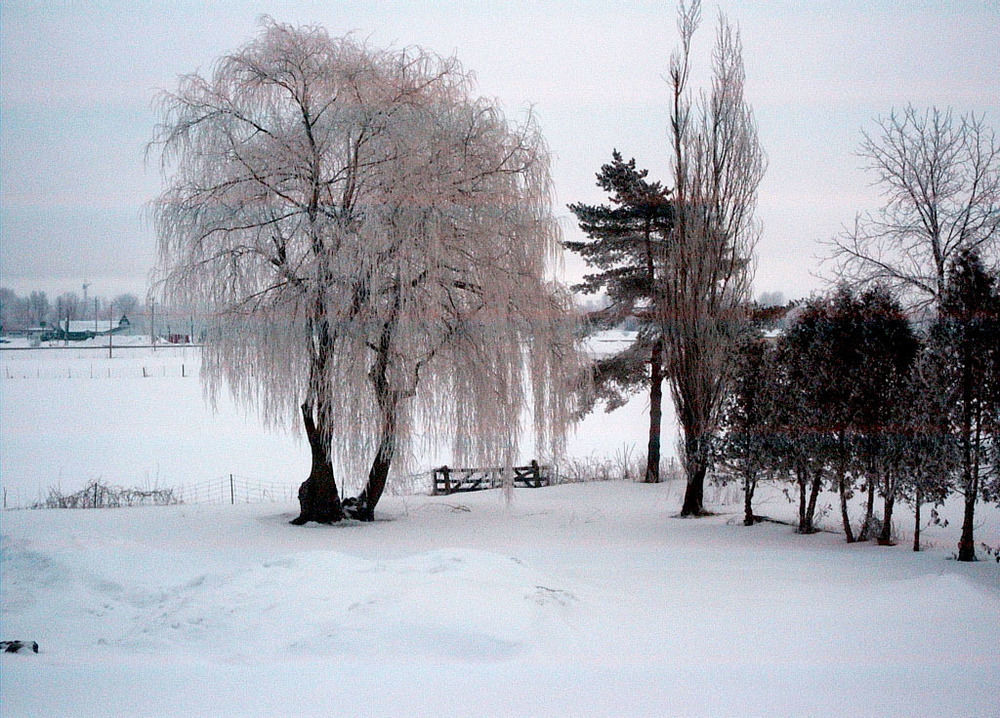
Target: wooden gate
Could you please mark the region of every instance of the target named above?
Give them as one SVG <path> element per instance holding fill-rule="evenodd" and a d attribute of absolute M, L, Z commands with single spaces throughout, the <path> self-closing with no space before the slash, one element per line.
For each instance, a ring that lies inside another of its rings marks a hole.
<path fill-rule="evenodd" d="M 504 469 L 499 467 L 483 468 L 451 468 L 444 466 L 433 470 L 433 495 L 446 495 L 454 493 L 498 488 L 502 486 Z M 541 466 L 533 460 L 529 466 L 513 467 L 513 483 L 515 487 L 536 488 L 550 485 L 549 467 Z"/>

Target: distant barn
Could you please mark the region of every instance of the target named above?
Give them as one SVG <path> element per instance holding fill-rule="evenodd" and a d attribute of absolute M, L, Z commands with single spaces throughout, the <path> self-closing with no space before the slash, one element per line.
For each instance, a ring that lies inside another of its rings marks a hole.
<path fill-rule="evenodd" d="M 123 333 L 130 327 L 130 320 L 123 314 L 116 324 L 113 320 L 66 320 L 59 325 L 46 328 L 39 338 L 43 341 L 55 340 L 60 341 L 81 341 L 97 337 Z"/>

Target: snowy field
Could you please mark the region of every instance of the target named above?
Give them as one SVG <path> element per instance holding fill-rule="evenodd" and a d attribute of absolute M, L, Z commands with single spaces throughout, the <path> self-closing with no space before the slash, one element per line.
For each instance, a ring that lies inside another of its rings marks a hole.
<path fill-rule="evenodd" d="M 99 339 L 95 348 L 82 348 L 0 351 L 0 477 L 9 507 L 31 505 L 55 488 L 64 493 L 74 492 L 94 481 L 136 488 L 224 487 L 215 497 L 228 499 L 228 479 L 231 475 L 248 486 L 266 486 L 278 495 L 292 496 L 309 472 L 309 450 L 302 436 L 290 430 L 266 430 L 255 415 L 234 405 L 227 395 L 221 395 L 215 412 L 206 404 L 199 379 L 200 351 L 197 347 L 122 348 L 124 343 L 149 344 L 148 337 L 116 337 L 112 359 Z M 568 454 L 581 459 L 629 454 L 633 460 L 645 451 L 647 401 L 641 395 L 611 416 L 600 412 L 588 418 L 569 440 Z M 444 464 L 455 465 L 448 450 L 441 448 L 412 457 L 410 473 L 419 473 Z M 594 340 L 594 351 L 610 352 L 629 336 L 621 333 L 608 333 Z M 530 436 L 526 438 L 519 460 L 525 464 L 535 457 Z M 664 438 L 664 452 L 672 452 L 673 437 Z M 665 411 L 665 427 L 672 416 Z M 347 477 L 358 485 L 361 477 Z"/>
<path fill-rule="evenodd" d="M 910 515 L 899 514 L 900 546 L 845 545 L 832 512 L 822 522 L 832 531 L 801 537 L 777 522 L 743 528 L 739 492 L 712 488 L 707 499 L 719 515 L 701 520 L 677 520 L 683 486 L 612 481 L 518 490 L 509 508 L 495 491 L 445 497 L 387 496 L 375 524 L 293 527 L 294 502 L 170 506 L 91 511 L 4 511 L 0 557 L 0 639 L 38 640 L 40 654 L 0 655 L 0 716 L 512 715 L 557 716 L 1000 715 L 1000 566 L 989 560 L 970 565 L 950 560 L 958 537 L 958 507 L 945 507 L 952 524 L 925 529 L 925 553 L 908 551 Z M 116 353 L 80 350 L 0 353 L 0 481 L 8 492 L 30 500 L 57 483 L 68 492 L 96 479 L 119 485 L 175 486 L 234 472 L 295 486 L 308 471 L 305 447 L 288 433 L 270 432 L 225 400 L 214 415 L 202 402 L 196 348 Z M 640 397 L 616 414 L 589 417 L 569 446 L 576 456 L 606 457 L 643 444 L 645 403 Z M 795 514 L 779 486 L 765 486 L 757 512 L 787 521 Z M 980 506 L 977 540 L 1000 545 L 1000 511 Z M 448 456 L 432 456 L 427 466 L 448 462 Z"/>
<path fill-rule="evenodd" d="M 1000 714 L 996 688 L 1000 672 L 1000 587 L 996 563 L 960 564 L 935 551 L 915 555 L 903 547 L 847 546 L 832 532 L 802 537 L 780 524 L 741 527 L 733 514 L 698 520 L 672 519 L 680 504 L 680 487 L 615 481 L 517 491 L 513 506 L 504 508 L 496 491 L 448 497 L 387 497 L 377 523 L 293 528 L 294 505 L 179 506 L 90 511 L 16 511 L 3 514 L 3 635 L 39 641 L 39 655 L 2 655 L 0 686 L 4 716 L 462 715 L 737 716 L 831 715 L 984 716 Z"/>

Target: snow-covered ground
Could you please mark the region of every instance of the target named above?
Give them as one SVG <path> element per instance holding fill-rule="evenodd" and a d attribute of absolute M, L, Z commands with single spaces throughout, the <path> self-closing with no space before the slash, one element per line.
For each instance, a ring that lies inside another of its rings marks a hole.
<path fill-rule="evenodd" d="M 76 491 L 93 481 L 128 487 L 157 488 L 226 483 L 230 474 L 250 484 L 283 487 L 293 492 L 309 472 L 308 446 L 293 430 L 265 430 L 255 414 L 238 407 L 224 393 L 214 411 L 205 401 L 198 375 L 201 363 L 198 347 L 123 348 L 124 343 L 149 344 L 148 337 L 115 337 L 112 359 L 100 339 L 90 340 L 97 348 L 82 348 L 87 342 L 67 348 L 0 351 L 0 480 L 7 492 L 7 506 L 31 505 L 55 487 L 65 493 Z M 587 418 L 569 440 L 568 454 L 579 459 L 612 457 L 628 454 L 634 459 L 645 450 L 647 400 L 640 395 L 611 415 L 599 412 Z M 448 450 L 427 450 L 410 462 L 414 473 L 454 462 Z M 535 458 L 529 430 L 518 461 L 526 463 Z M 606 352 L 629 337 L 611 333 L 598 349 Z M 670 454 L 673 444 L 668 427 L 663 449 Z"/>
<path fill-rule="evenodd" d="M 683 486 L 612 481 L 517 491 L 512 506 L 504 506 L 497 491 L 447 497 L 387 496 L 375 524 L 291 527 L 295 503 L 167 506 L 93 511 L 6 511 L 0 514 L 0 640 L 38 640 L 40 654 L 0 655 L 0 716 L 180 715 L 1000 715 L 1000 565 L 988 560 L 970 566 L 949 560 L 958 538 L 958 506 L 944 507 L 952 525 L 926 528 L 924 553 L 908 551 L 911 516 L 899 508 L 900 546 L 845 545 L 832 513 L 822 523 L 832 531 L 803 537 L 782 524 L 740 525 L 740 496 L 733 487 L 711 488 L 707 500 L 720 514 L 704 520 L 677 520 Z M 224 400 L 215 414 L 202 401 L 196 348 L 125 349 L 110 358 L 96 350 L 0 352 L 0 484 L 25 503 L 55 484 L 70 492 L 95 479 L 126 486 L 177 486 L 232 473 L 296 485 L 308 471 L 306 449 L 289 433 L 264 431 L 256 419 Z M 643 448 L 645 401 L 640 397 L 618 412 L 590 416 L 570 443 L 571 455 L 601 459 Z M 788 521 L 796 511 L 776 485 L 761 488 L 757 512 Z M 1000 510 L 981 506 L 977 539 L 1000 545 Z M 427 467 L 447 462 L 448 456 L 428 456 Z"/>
<path fill-rule="evenodd" d="M 293 504 L 152 507 L 96 511 L 20 511 L 3 513 L 2 574 L 3 637 L 39 641 L 41 653 L 0 657 L 0 692 L 4 716 L 179 715 L 712 715 L 997 715 L 1000 671 L 1000 574 L 995 563 L 959 564 L 938 551 L 915 554 L 902 547 L 848 546 L 832 532 L 798 537 L 786 526 L 768 523 L 745 529 L 732 514 L 694 521 L 671 518 L 679 508 L 680 487 L 616 481 L 519 490 L 508 509 L 495 491 L 445 497 L 387 497 L 377 523 L 292 528 Z"/>

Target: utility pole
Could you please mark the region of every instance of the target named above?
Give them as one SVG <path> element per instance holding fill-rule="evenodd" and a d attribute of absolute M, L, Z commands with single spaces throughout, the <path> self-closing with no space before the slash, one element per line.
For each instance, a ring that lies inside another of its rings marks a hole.
<path fill-rule="evenodd" d="M 113 326 L 113 317 L 114 313 L 113 306 L 113 301 L 109 305 L 109 318 L 108 343 L 109 359 L 113 358 L 113 339 L 112 341 L 114 327 Z M 95 315 L 96 313 L 96 306 L 95 308 Z"/>

